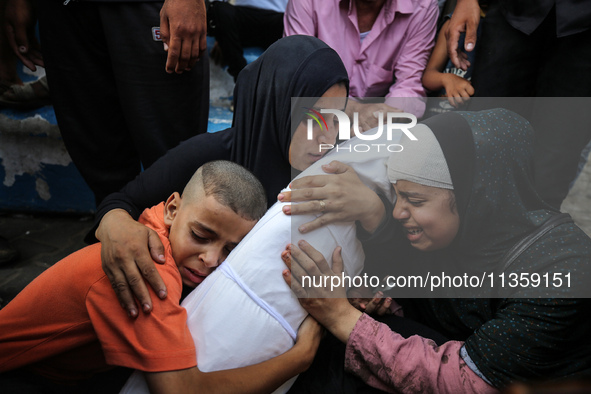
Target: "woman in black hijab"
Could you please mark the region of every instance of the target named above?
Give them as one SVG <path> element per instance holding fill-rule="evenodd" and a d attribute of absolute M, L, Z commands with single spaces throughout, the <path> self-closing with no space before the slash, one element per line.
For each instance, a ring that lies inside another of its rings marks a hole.
<path fill-rule="evenodd" d="M 315 107 L 316 98 L 329 95 L 339 98 L 339 108 L 344 108 L 348 91 L 348 74 L 338 54 L 321 41 L 310 36 L 291 36 L 279 40 L 240 73 L 234 90 L 235 110 L 232 127 L 223 131 L 195 136 L 170 151 L 120 191 L 109 196 L 98 207 L 96 236 L 102 243 L 103 267 L 114 285 L 120 299 L 132 316 L 138 313 L 127 282 L 131 283 L 132 290 L 138 297 L 144 311 L 149 312 L 151 301 L 138 267 L 162 299 L 165 295 L 165 288 L 153 265 L 152 259 L 160 262 L 161 248 L 157 235 L 135 221 L 143 210 L 165 200 L 174 191 L 182 190 L 189 179 L 202 164 L 212 160 L 230 160 L 242 165 L 255 174 L 265 188 L 269 205 L 273 204 L 282 188 L 286 187 L 292 178 L 291 162 L 297 162 L 295 169 L 301 171 L 322 156 L 317 154 L 318 142 L 335 143 L 336 132 L 333 126 L 316 136 L 317 141 L 311 141 L 315 146 L 316 152 L 290 151 L 293 130 L 303 124 L 309 107 Z M 94 238 L 92 232 L 87 238 L 91 242 Z"/>
<path fill-rule="evenodd" d="M 450 340 L 439 344 L 417 335 L 408 338 L 400 331 L 382 324 L 353 308 L 345 298 L 336 298 L 335 293 L 303 288 L 287 271 L 283 274 L 299 297 L 315 297 L 301 300 L 303 306 L 347 346 L 341 350 L 340 366 L 377 388 L 391 392 L 495 392 L 512 383 L 570 379 L 588 379 L 591 375 L 591 344 L 590 291 L 591 239 L 564 214 L 560 214 L 541 200 L 533 187 L 530 169 L 533 147 L 533 130 L 526 120 L 506 109 L 485 111 L 449 113 L 430 118 L 412 130 L 418 141 L 400 140 L 405 149 L 391 156 L 388 165 L 388 176 L 396 191 L 397 200 L 393 209 L 390 242 L 396 244 L 395 255 L 389 256 L 390 274 L 400 284 L 399 278 L 455 277 L 440 293 L 430 291 L 431 280 L 425 288 L 415 284 L 415 293 L 397 289 L 396 298 L 405 315 L 439 332 Z M 284 252 L 284 258 L 293 257 L 294 278 L 300 277 L 302 273 L 340 276 L 339 269 L 333 270 L 307 245 Z"/>

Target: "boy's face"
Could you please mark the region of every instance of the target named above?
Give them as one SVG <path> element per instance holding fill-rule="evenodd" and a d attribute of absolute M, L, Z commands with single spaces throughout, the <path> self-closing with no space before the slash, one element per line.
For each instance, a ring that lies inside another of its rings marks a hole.
<path fill-rule="evenodd" d="M 212 196 L 207 196 L 196 200 L 182 199 L 178 193 L 174 193 L 166 202 L 164 218 L 165 224 L 170 227 L 169 239 L 171 246 L 172 255 L 180 272 L 184 286 L 195 287 L 219 265 L 255 225 L 256 221 L 243 218 L 227 207 L 221 204 Z"/>

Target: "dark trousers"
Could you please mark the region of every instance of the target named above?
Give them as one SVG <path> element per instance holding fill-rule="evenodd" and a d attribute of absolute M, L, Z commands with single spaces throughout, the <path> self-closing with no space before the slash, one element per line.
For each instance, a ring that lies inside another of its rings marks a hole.
<path fill-rule="evenodd" d="M 553 9 L 541 25 L 529 36 L 512 27 L 503 16 L 497 4 L 493 3 L 482 23 L 482 32 L 476 47 L 476 56 L 472 81 L 477 97 L 537 97 L 556 98 L 534 100 L 529 114 L 524 114 L 531 122 L 535 130 L 535 145 L 533 171 L 536 188 L 543 200 L 558 209 L 569 190 L 570 184 L 576 176 L 581 152 L 591 138 L 591 115 L 589 109 L 591 88 L 591 29 L 561 38 L 556 38 L 556 16 Z"/>
<path fill-rule="evenodd" d="M 329 333 L 328 333 L 321 343 L 313 363 L 309 369 L 300 375 L 288 393 L 295 394 L 337 393 L 342 394 L 378 394 L 384 392 L 367 385 L 363 380 L 344 371 L 345 345 Z M 375 318 L 381 322 L 386 324 L 394 331 L 407 338 L 413 335 L 417 335 L 434 340 L 438 346 L 444 343 L 448 340 L 440 333 L 410 319 L 391 315 Z"/>
<path fill-rule="evenodd" d="M 247 64 L 243 54 L 243 47 L 254 46 L 265 49 L 277 40 L 283 36 L 283 13 L 249 7 L 237 6 L 222 1 L 214 1 L 209 4 L 208 14 L 209 34 L 215 37 L 222 52 L 224 61 L 228 66 L 228 73 L 236 79 L 237 75 Z"/>
<path fill-rule="evenodd" d="M 153 28 L 160 25 L 159 13 L 162 2 L 92 2 L 72 1 L 65 5 L 60 1 L 38 1 L 37 7 L 40 25 L 40 35 L 50 91 L 59 127 L 66 147 L 74 163 L 94 193 L 97 205 L 109 194 L 118 190 L 137 175 L 142 167 L 147 168 L 168 150 L 182 141 L 207 130 L 209 102 L 209 63 L 205 55 L 191 71 L 180 74 L 166 74 L 165 67 L 167 54 L 163 49 L 163 43 L 154 39 Z"/>

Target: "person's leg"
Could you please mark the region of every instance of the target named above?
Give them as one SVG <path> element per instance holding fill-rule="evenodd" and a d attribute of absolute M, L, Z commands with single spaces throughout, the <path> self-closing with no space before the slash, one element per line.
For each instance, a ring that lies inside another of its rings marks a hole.
<path fill-rule="evenodd" d="M 243 47 L 255 46 L 265 49 L 283 36 L 283 18 L 284 14 L 268 10 L 259 9 L 248 7 L 236 7 L 239 15 L 238 21 L 242 46 Z"/>
<path fill-rule="evenodd" d="M 104 40 L 104 32 L 98 13 L 98 5 L 102 3 L 72 1 L 65 7 L 61 2 L 47 1 L 38 1 L 37 6 L 44 59 L 50 91 L 60 131 L 67 149 L 74 163 L 94 193 L 97 205 L 107 195 L 118 190 L 137 175 L 141 169 L 139 156 L 136 152 L 129 134 L 111 67 L 111 58 Z"/>
<path fill-rule="evenodd" d="M 126 126 L 131 136 L 144 168 L 148 167 L 167 151 L 190 137 L 207 131 L 209 103 L 209 60 L 205 53 L 190 71 L 185 71 L 181 74 L 168 74 L 165 70 L 167 54 L 163 48 L 163 43 L 154 39 L 152 28 L 159 25 L 160 19 L 159 14 L 162 2 L 131 3 L 101 3 L 100 16 L 103 24 L 119 101 L 124 115 Z"/>
<path fill-rule="evenodd" d="M 228 73 L 233 76 L 235 80 L 240 71 L 246 66 L 246 60 L 243 55 L 240 31 L 238 25 L 240 18 L 237 12 L 237 7 L 225 2 L 217 1 L 211 3 L 208 18 L 213 28 L 212 32 L 218 44 L 222 54 L 223 59 L 223 63 L 228 65 Z"/>

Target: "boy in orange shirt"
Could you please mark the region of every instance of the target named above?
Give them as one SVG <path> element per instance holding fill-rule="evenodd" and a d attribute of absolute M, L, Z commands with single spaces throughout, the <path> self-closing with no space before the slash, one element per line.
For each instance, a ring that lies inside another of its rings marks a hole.
<path fill-rule="evenodd" d="M 312 361 L 319 342 L 319 326 L 309 318 L 302 326 L 297 342 L 289 351 L 266 362 L 242 368 L 206 373 L 200 372 L 196 364 L 196 352 L 191 334 L 186 324 L 186 310 L 180 306 L 183 287 L 194 288 L 219 265 L 265 213 L 267 204 L 264 190 L 258 180 L 241 166 L 227 161 L 209 162 L 198 169 L 181 194 L 175 193 L 165 202 L 143 212 L 140 221 L 155 230 L 165 246 L 166 264 L 156 266 L 169 290 L 168 297 L 156 306 L 151 314 L 140 314 L 136 320 L 129 319 L 119 304 L 108 280 L 101 267 L 100 244 L 91 245 L 63 259 L 37 278 L 0 312 L 0 382 L 4 389 L 20 390 L 29 388 L 32 380 L 39 379 L 41 388 L 49 385 L 58 390 L 87 391 L 89 378 L 115 366 L 144 370 L 151 392 L 166 393 L 210 392 L 223 393 L 272 391 L 286 381 L 306 369 Z"/>

